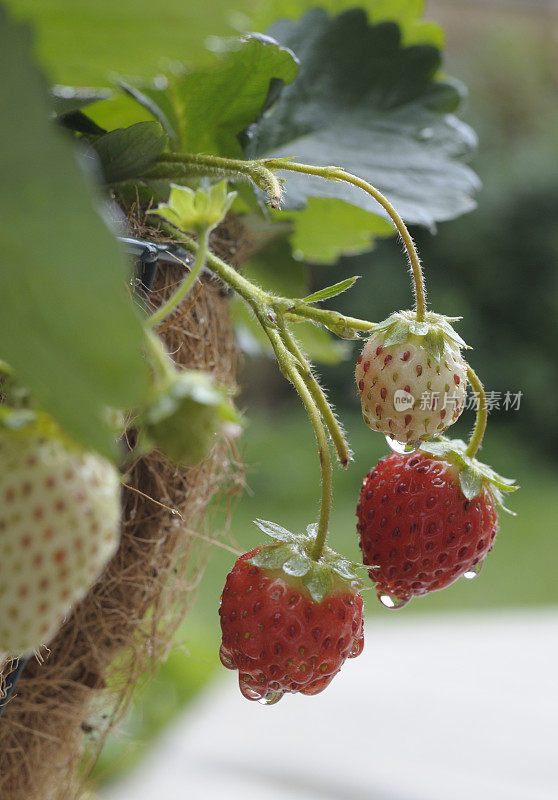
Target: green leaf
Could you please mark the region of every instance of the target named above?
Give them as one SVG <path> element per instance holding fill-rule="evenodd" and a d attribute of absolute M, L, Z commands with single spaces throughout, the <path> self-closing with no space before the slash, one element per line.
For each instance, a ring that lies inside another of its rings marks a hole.
<path fill-rule="evenodd" d="M 29 389 L 35 401 L 53 415 L 63 429 L 82 444 L 107 455 L 115 452 L 112 434 L 105 420 L 105 407 L 134 407 L 142 402 L 147 391 L 148 373 L 141 351 L 145 340 L 142 324 L 126 289 L 127 271 L 121 250 L 96 211 L 100 201 L 93 197 L 77 162 L 74 146 L 49 119 L 49 100 L 46 84 L 31 60 L 29 28 L 13 23 L 0 8 L 0 69 L 11 78 L 0 83 L 0 106 L 11 111 L 4 115 L 0 136 L 0 204 L 2 261 L 0 267 L 0 294 L 3 303 L 0 318 L 0 356 L 12 366 L 19 382 Z"/>
<path fill-rule="evenodd" d="M 368 180 L 383 192 L 407 221 L 432 227 L 436 221 L 450 219 L 475 207 L 472 196 L 479 186 L 478 177 L 458 159 L 470 154 L 476 143 L 474 132 L 451 114 L 459 105 L 462 94 L 455 84 L 435 82 L 435 77 L 440 67 L 440 52 L 433 47 L 425 45 L 402 48 L 400 29 L 392 22 L 369 26 L 362 10 L 354 9 L 332 19 L 323 10 L 314 9 L 296 23 L 286 20 L 272 26 L 271 35 L 296 52 L 302 64 L 297 79 L 284 89 L 273 110 L 254 127 L 248 149 L 250 157 L 296 157 L 297 161 L 323 165 L 338 164 Z M 303 208 L 311 195 L 340 199 L 373 213 L 383 213 L 374 199 L 352 185 L 289 172 L 287 181 L 286 208 Z"/>
<path fill-rule="evenodd" d="M 251 0 L 240 0 L 232 6 L 230 0 L 204 0 L 203 4 L 181 0 L 166 0 L 159 4 L 142 0 L 80 0 L 76 2 L 64 0 L 8 0 L 7 6 L 13 8 L 18 17 L 32 21 L 36 28 L 39 55 L 53 81 L 78 85 L 103 85 L 114 74 L 148 77 L 160 71 L 162 59 L 167 63 L 185 59 L 190 63 L 208 63 L 213 56 L 207 48 L 208 37 L 231 35 L 236 32 L 230 21 L 232 8 L 245 12 Z"/>
<path fill-rule="evenodd" d="M 290 241 L 295 258 L 317 264 L 335 264 L 341 255 L 351 255 L 372 250 L 376 238 L 390 236 L 394 233 L 393 225 L 382 217 L 364 210 L 341 200 L 319 197 L 309 197 L 307 205 L 304 209 L 296 211 L 283 211 L 278 213 L 277 217 L 292 220 L 294 228 Z"/>
<path fill-rule="evenodd" d="M 174 148 L 188 152 L 201 152 L 230 157 L 243 156 L 237 136 L 251 125 L 268 105 L 271 89 L 277 89 L 277 82 L 290 83 L 296 75 L 298 67 L 294 54 L 269 37 L 253 34 L 240 39 L 231 40 L 226 51 L 211 69 L 192 71 L 178 70 L 174 73 L 159 78 L 155 86 L 141 86 L 141 95 L 136 91 L 135 96 L 165 126 Z M 277 92 L 273 91 L 270 96 L 275 97 Z"/>
<path fill-rule="evenodd" d="M 350 289 L 360 276 L 354 276 L 344 280 L 328 287 L 326 287 L 303 298 L 303 302 L 310 303 L 320 302 L 338 295 Z"/>
<path fill-rule="evenodd" d="M 99 138 L 94 142 L 93 147 L 99 157 L 104 176 L 107 183 L 117 182 L 138 176 L 154 163 L 159 155 L 164 151 L 167 145 L 167 138 L 158 122 L 139 122 L 127 128 L 120 128 L 109 132 Z"/>

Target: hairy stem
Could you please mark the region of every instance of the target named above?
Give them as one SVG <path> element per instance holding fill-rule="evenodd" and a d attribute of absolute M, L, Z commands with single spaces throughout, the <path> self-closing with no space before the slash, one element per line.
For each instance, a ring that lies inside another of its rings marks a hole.
<path fill-rule="evenodd" d="M 347 468 L 352 458 L 352 454 L 350 450 L 343 431 L 321 387 L 315 377 L 310 364 L 283 320 L 278 316 L 277 325 L 284 343 L 287 348 L 300 364 L 299 372 L 317 407 L 329 432 L 340 464 L 343 468 Z"/>
<path fill-rule="evenodd" d="M 284 159 L 268 159 L 263 162 L 271 170 L 288 170 L 321 177 L 329 180 L 342 181 L 353 185 L 365 191 L 381 205 L 390 217 L 401 237 L 407 253 L 413 277 L 417 321 L 423 321 L 426 311 L 426 296 L 423 275 L 417 251 L 411 236 L 402 218 L 383 194 L 368 182 L 340 168 L 330 166 L 322 167 L 301 164 Z"/>
<path fill-rule="evenodd" d="M 483 439 L 487 424 L 488 411 L 485 391 L 482 382 L 471 366 L 467 364 L 467 374 L 469 382 L 478 399 L 477 415 L 474 428 L 469 442 L 465 452 L 470 458 L 474 457 L 479 449 Z"/>
<path fill-rule="evenodd" d="M 355 332 L 372 332 L 376 326 L 376 323 L 342 315 L 331 311 L 315 307 L 309 304 L 298 301 L 293 303 L 289 308 L 285 310 L 286 319 L 292 319 L 296 317 L 302 317 L 313 321 L 322 324 L 341 338 L 359 338 L 355 336 Z"/>
<path fill-rule="evenodd" d="M 300 397 L 305 407 L 314 431 L 318 447 L 321 475 L 321 501 L 317 535 L 311 555 L 314 560 L 319 560 L 323 552 L 329 528 L 332 499 L 332 463 L 328 440 L 320 414 L 315 402 L 306 384 L 294 363 L 291 354 L 287 351 L 277 328 L 270 324 L 258 315 L 259 320 L 267 335 L 273 348 L 279 365 L 283 374 L 293 385 Z"/>
<path fill-rule="evenodd" d="M 263 162 L 255 161 L 248 161 L 201 154 L 177 153 L 166 153 L 159 157 L 156 164 L 140 177 L 145 179 L 190 177 L 204 175 L 229 178 L 233 180 L 241 178 L 250 180 L 266 194 L 268 204 L 275 209 L 280 207 L 283 192 L 281 183 L 272 170 L 266 167 Z"/>
<path fill-rule="evenodd" d="M 300 301 L 272 295 L 266 292 L 244 277 L 226 262 L 209 252 L 207 256 L 207 263 L 209 267 L 224 283 L 230 287 L 252 307 L 258 306 L 266 306 L 275 313 L 284 315 L 285 319 L 292 320 L 310 319 L 322 325 L 343 338 L 357 338 L 355 334 L 362 331 L 370 331 L 374 329 L 376 323 L 345 316 L 336 312 L 313 307 Z M 198 250 L 198 245 L 192 238 L 178 231 L 166 223 L 161 223 L 162 229 L 174 239 L 182 244 L 189 252 L 196 254 Z"/>
<path fill-rule="evenodd" d="M 197 279 L 205 265 L 207 259 L 210 228 L 205 228 L 200 234 L 196 256 L 192 268 L 179 287 L 166 303 L 154 312 L 149 319 L 149 324 L 153 327 L 162 322 L 187 295 Z"/>

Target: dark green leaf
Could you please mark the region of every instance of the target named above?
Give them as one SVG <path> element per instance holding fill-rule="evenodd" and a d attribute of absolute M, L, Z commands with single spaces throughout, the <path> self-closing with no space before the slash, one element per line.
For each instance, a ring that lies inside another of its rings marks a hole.
<path fill-rule="evenodd" d="M 253 34 L 238 40 L 232 40 L 227 51 L 223 53 L 213 68 L 201 71 L 182 71 L 159 78 L 156 86 L 144 86 L 133 94 L 166 128 L 174 148 L 188 152 L 200 152 L 238 158 L 242 152 L 237 136 L 255 121 L 266 106 L 272 80 L 290 83 L 297 74 L 297 62 L 292 52 L 269 37 Z"/>
<path fill-rule="evenodd" d="M 399 27 L 389 22 L 369 27 L 364 11 L 353 9 L 333 19 L 317 8 L 296 23 L 286 20 L 274 25 L 270 34 L 296 52 L 301 61 L 300 73 L 294 83 L 285 88 L 273 110 L 254 127 L 248 154 L 252 157 L 295 157 L 297 161 L 324 165 L 337 164 L 367 179 L 383 192 L 407 221 L 432 227 L 436 221 L 451 218 L 474 208 L 472 196 L 480 184 L 476 175 L 458 159 L 470 154 L 476 142 L 474 132 L 449 112 L 459 105 L 460 93 L 455 85 L 436 83 L 435 77 L 440 67 L 440 52 L 428 45 L 401 47 Z M 374 199 L 352 186 L 295 173 L 287 173 L 286 208 L 303 208 L 309 196 L 331 197 L 343 200 L 373 213 L 382 213 Z"/>
<path fill-rule="evenodd" d="M 127 293 L 125 261 L 117 243 L 97 213 L 98 198 L 94 198 L 78 165 L 73 144 L 49 120 L 49 102 L 46 84 L 30 59 L 29 29 L 12 22 L 0 8 L 0 69 L 11 78 L 0 83 L 0 106 L 11 111 L 4 115 L 0 136 L 0 205 L 2 262 L 0 266 L 0 294 L 3 303 L 0 318 L 0 356 L 12 365 L 18 380 L 29 389 L 35 400 L 54 416 L 62 427 L 81 443 L 106 454 L 113 452 L 112 434 L 105 421 L 105 407 L 132 407 L 142 402 L 147 390 L 147 368 L 142 355 L 144 336 L 141 322 Z"/>
<path fill-rule="evenodd" d="M 138 176 L 154 163 L 159 155 L 165 150 L 167 143 L 167 138 L 158 122 L 139 122 L 127 128 L 119 128 L 102 136 L 94 142 L 93 146 L 100 159 L 104 176 L 107 183 L 117 182 Z"/>
<path fill-rule="evenodd" d="M 306 0 L 280 0 L 281 17 L 296 19 L 309 10 L 317 6 L 322 7 L 332 14 L 336 14 L 348 9 L 357 6 L 365 10 L 371 23 L 389 21 L 398 23 L 402 31 L 404 44 L 427 43 L 441 48 L 444 43 L 444 35 L 442 29 L 435 23 L 421 18 L 424 10 L 424 0 L 361 0 L 357 3 L 353 0 Z M 251 11 L 251 18 L 256 28 L 267 29 L 278 17 L 276 0 L 260 0 Z"/>
<path fill-rule="evenodd" d="M 344 280 L 328 287 L 326 287 L 303 298 L 303 302 L 310 303 L 320 302 L 338 295 L 350 289 L 360 276 L 354 276 Z"/>
<path fill-rule="evenodd" d="M 62 126 L 76 132 L 85 134 L 89 136 L 97 136 L 105 134 L 106 130 L 98 125 L 86 115 L 80 111 L 72 111 L 57 117 L 57 120 Z"/>

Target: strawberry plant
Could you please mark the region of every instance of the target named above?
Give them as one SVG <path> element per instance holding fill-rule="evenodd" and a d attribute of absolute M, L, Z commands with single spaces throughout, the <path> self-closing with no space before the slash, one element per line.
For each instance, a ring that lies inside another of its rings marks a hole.
<path fill-rule="evenodd" d="M 227 578 L 220 607 L 224 666 L 238 670 L 243 695 L 270 704 L 287 692 L 318 693 L 362 646 L 362 577 L 368 572 L 384 605 L 393 608 L 479 570 L 494 541 L 502 493 L 516 487 L 476 459 L 486 429 L 487 402 L 481 381 L 461 353 L 465 345 L 447 317 L 427 308 L 424 272 L 407 223 L 432 226 L 472 209 L 478 180 L 463 160 L 474 149 L 474 133 L 454 116 L 464 93 L 457 82 L 440 79 L 440 56 L 435 31 L 401 9 L 387 17 L 371 3 L 371 18 L 358 8 L 332 15 L 319 8 L 272 26 L 266 35 L 250 34 L 221 43 L 219 55 L 188 69 L 176 63 L 152 80 L 120 78 L 111 89 L 87 89 L 58 85 L 48 92 L 30 53 L 27 31 L 0 7 L 0 58 L 14 69 L 14 80 L 0 85 L 0 103 L 9 110 L 0 145 L 5 190 L 1 195 L 5 262 L 1 269 L 0 368 L 2 378 L 0 535 L 5 556 L 1 582 L 0 650 L 16 658 L 48 643 L 61 619 L 91 586 L 116 548 L 117 466 L 123 471 L 154 449 L 181 467 L 200 464 L 219 435 L 237 434 L 241 421 L 228 389 L 203 370 L 177 369 L 161 338 L 167 324 L 191 302 L 200 276 L 207 270 L 235 295 L 238 327 L 273 353 L 282 375 L 297 391 L 315 434 L 320 474 L 320 511 L 304 534 L 289 532 L 276 523 L 258 523 L 274 541 L 240 557 Z M 327 547 L 333 484 L 332 450 L 342 469 L 351 465 L 351 447 L 311 363 L 312 353 L 340 354 L 331 337 L 345 343 L 366 338 L 355 369 L 365 426 L 385 436 L 393 451 L 365 477 L 357 510 L 364 566 L 351 563 Z M 413 281 L 414 306 L 377 323 L 321 306 L 357 283 L 351 276 L 309 294 L 297 279 L 301 260 L 332 264 L 340 254 L 367 250 L 375 238 L 397 234 L 403 245 Z M 153 311 L 142 302 L 117 239 L 114 220 L 133 207 L 141 210 L 150 237 L 181 249 L 188 271 L 176 290 Z M 234 216 L 248 233 L 255 260 L 245 272 L 214 252 L 214 234 Z M 463 412 L 468 383 L 479 397 L 476 425 L 468 444 L 442 436 Z M 44 567 L 37 589 L 29 576 Z M 256 281 L 250 270 L 264 264 Z"/>

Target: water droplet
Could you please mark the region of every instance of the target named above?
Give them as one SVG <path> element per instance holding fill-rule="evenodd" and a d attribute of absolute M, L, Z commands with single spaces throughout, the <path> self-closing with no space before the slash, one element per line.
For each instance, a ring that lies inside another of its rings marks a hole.
<path fill-rule="evenodd" d="M 242 694 L 246 699 L 254 701 L 259 701 L 263 698 L 261 692 L 257 691 L 258 690 L 252 688 L 245 683 L 241 681 L 239 683 L 239 687 Z"/>
<path fill-rule="evenodd" d="M 484 562 L 480 561 L 474 565 L 466 571 L 463 575 L 464 579 L 471 580 L 477 577 L 481 572 L 483 568 Z"/>
<path fill-rule="evenodd" d="M 411 598 L 409 597 L 406 598 L 388 594 L 384 592 L 378 592 L 377 596 L 381 604 L 388 609 L 392 610 L 396 610 L 404 607 L 409 603 Z"/>
<path fill-rule="evenodd" d="M 405 444 L 386 436 L 386 441 L 388 445 L 392 451 L 398 454 L 410 454 L 416 452 L 420 445 L 420 442 L 417 442 L 409 444 Z"/>
<path fill-rule="evenodd" d="M 234 669 L 234 665 L 232 660 L 228 657 L 227 652 L 223 647 L 221 647 L 219 653 L 220 660 L 224 667 L 230 669 Z"/>
<path fill-rule="evenodd" d="M 355 641 L 351 650 L 349 654 L 349 658 L 354 658 L 361 654 L 364 647 L 364 638 L 362 637 Z"/>
<path fill-rule="evenodd" d="M 278 691 L 277 692 L 269 691 L 263 696 L 258 699 L 258 702 L 263 705 L 273 705 L 277 703 L 281 700 L 284 695 L 284 692 Z"/>

